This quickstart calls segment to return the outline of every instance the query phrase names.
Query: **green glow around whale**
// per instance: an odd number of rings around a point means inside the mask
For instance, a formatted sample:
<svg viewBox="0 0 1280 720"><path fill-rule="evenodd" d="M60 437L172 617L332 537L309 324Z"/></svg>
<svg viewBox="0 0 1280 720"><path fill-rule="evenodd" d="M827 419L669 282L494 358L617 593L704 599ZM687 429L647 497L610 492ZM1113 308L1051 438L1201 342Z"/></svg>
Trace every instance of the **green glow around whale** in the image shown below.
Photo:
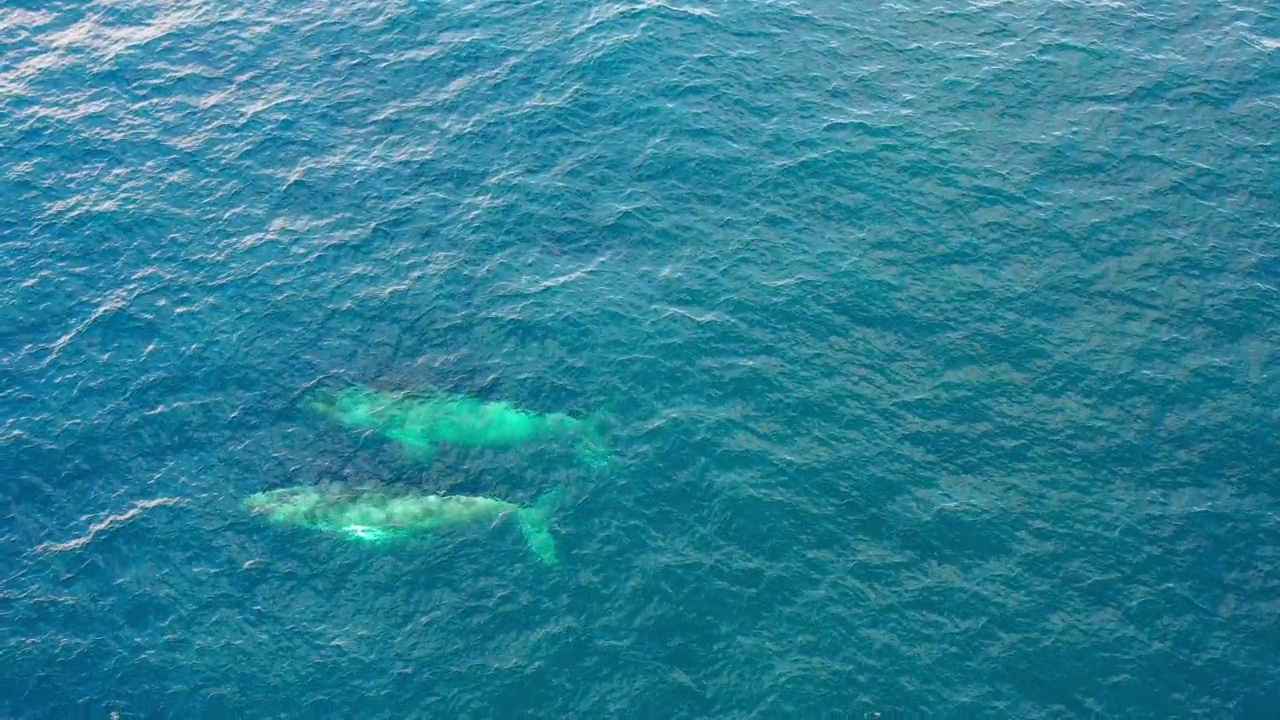
<svg viewBox="0 0 1280 720"><path fill-rule="evenodd" d="M245 499L245 507L252 513L275 523L298 526L342 536L355 541L383 542L436 532L454 526L486 521L494 525L505 515L514 516L530 549L540 561L551 565L558 562L554 539L550 532L551 512L561 496L559 490L544 494L534 506L524 507L498 499L486 497L397 494L380 490L327 485L323 486L299 486L257 493Z"/></svg>
<svg viewBox="0 0 1280 720"><path fill-rule="evenodd" d="M460 395L429 395L387 392L360 386L329 392L317 392L311 396L309 404L312 409L351 428L370 430L398 443L419 460L430 461L439 442L474 447L508 447L561 438L572 438L577 444L580 457L591 465L599 467L608 464L609 456L591 422L560 413L539 413L527 410L505 401L483 401Z"/></svg>

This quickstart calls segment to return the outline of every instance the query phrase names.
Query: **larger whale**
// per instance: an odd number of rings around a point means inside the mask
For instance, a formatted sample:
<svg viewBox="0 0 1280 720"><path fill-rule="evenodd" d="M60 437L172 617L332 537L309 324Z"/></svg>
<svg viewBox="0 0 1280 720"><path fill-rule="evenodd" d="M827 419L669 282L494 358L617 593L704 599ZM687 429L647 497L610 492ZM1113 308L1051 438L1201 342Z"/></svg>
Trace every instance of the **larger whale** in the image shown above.
<svg viewBox="0 0 1280 720"><path fill-rule="evenodd" d="M561 494L557 489L542 496L534 506L520 506L500 499L485 497L403 493L396 493L381 489L330 485L308 485L291 487L256 493L244 499L244 506L253 514L278 524L298 526L355 540L382 541L401 539L438 532L447 528L487 521L494 527L503 516L514 516L531 551L542 563L553 564L558 562L555 543L550 531L551 513Z"/></svg>
<svg viewBox="0 0 1280 720"><path fill-rule="evenodd" d="M601 466L608 463L608 455L591 420L581 420L562 413L537 413L504 401L483 401L471 397L453 394L398 393L361 386L355 386L332 391L319 391L311 394L308 404L310 408L348 427L373 431L401 445L419 460L430 461L439 443L476 447L507 447L569 437L576 443L580 457L592 465Z"/></svg>

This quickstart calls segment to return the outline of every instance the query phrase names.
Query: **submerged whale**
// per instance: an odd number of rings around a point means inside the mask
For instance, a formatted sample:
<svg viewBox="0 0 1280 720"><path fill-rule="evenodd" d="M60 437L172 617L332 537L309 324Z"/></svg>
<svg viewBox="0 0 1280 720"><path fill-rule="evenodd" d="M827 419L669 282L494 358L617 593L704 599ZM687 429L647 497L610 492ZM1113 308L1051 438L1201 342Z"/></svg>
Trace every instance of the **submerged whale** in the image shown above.
<svg viewBox="0 0 1280 720"><path fill-rule="evenodd" d="M561 494L558 489L543 495L534 506L521 506L498 499L486 497L428 495L389 492L385 490L334 485L318 486L292 487L256 493L243 500L245 507L253 514L275 523L299 526L363 541L385 541L432 533L449 527L490 520L495 526L502 516L514 515L530 549L544 564L558 563L554 539L550 532L551 513Z"/></svg>
<svg viewBox="0 0 1280 720"><path fill-rule="evenodd" d="M373 431L400 444L419 460L430 461L439 442L476 447L507 447L560 438L572 438L577 444L580 457L596 467L608 464L608 455L591 420L581 420L562 413L539 413L527 410L505 401L483 401L466 396L445 394L431 395L382 391L362 386L356 386L335 391L321 391L310 395L310 408L349 427Z"/></svg>

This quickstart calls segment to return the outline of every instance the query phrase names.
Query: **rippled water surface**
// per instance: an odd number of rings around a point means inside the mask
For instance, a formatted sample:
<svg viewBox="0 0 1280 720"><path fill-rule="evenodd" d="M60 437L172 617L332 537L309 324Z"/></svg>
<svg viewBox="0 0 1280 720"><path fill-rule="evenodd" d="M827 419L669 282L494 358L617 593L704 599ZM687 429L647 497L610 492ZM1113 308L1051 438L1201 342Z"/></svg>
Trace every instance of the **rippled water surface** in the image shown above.
<svg viewBox="0 0 1280 720"><path fill-rule="evenodd" d="M861 717L905 711L1014 717L1271 715L1280 696L1280 14L1273 3L1108 2L754 3L60 1L8 1L0 6L0 709L4 717ZM529 501L555 487L566 490L554 522L561 563L538 564L509 523L377 547L270 525L244 512L243 498L263 490L310 483L348 483ZM579 417L602 412L613 463L595 468L550 445L507 449L442 446L430 462L306 411L307 392L347 383L396 390L427 387Z"/></svg>

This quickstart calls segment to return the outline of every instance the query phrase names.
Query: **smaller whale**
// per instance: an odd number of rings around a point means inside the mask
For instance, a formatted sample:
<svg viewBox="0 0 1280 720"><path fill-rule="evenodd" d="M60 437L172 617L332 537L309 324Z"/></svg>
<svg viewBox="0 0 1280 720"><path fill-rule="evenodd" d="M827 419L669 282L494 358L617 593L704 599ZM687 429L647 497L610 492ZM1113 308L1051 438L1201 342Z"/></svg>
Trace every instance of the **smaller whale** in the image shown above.
<svg viewBox="0 0 1280 720"><path fill-rule="evenodd" d="M521 506L491 497L400 493L393 493L381 489L352 487L339 485L311 485L286 488L256 493L245 499L244 504L250 513L278 524L298 526L342 536L352 540L387 541L437 532L449 527L487 521L496 526L501 518L511 515L515 516L528 547L540 561L551 565L558 562L554 538L550 531L551 512L561 497L561 491L554 490L545 494L532 506Z"/></svg>
<svg viewBox="0 0 1280 720"><path fill-rule="evenodd" d="M310 395L308 404L311 409L350 428L373 431L398 444L419 461L430 462L439 442L460 446L502 448L567 438L576 441L580 458L594 467L608 466L609 456L598 436L594 417L586 421L561 413L537 413L504 401L484 401L462 395L389 392L362 386L355 386L333 391L316 391Z"/></svg>

